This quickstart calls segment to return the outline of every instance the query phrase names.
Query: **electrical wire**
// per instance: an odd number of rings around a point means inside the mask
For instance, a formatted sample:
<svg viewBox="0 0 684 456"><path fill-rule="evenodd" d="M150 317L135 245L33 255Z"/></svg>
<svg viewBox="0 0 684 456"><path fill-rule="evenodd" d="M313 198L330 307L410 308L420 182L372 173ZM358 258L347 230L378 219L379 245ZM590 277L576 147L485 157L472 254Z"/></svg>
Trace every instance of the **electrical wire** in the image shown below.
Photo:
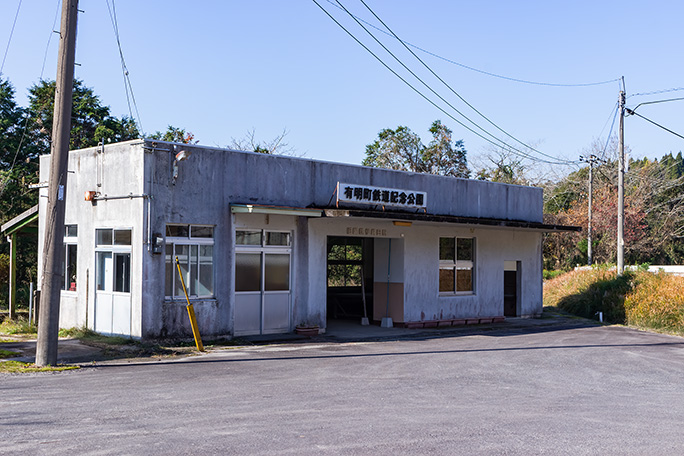
<svg viewBox="0 0 684 456"><path fill-rule="evenodd" d="M30 110L26 109L25 112L25 119L21 137L13 158L11 166L7 172L7 176L10 176L16 163L16 159L25 139L29 121L30 119ZM51 30L48 39L44 58L39 79L42 80L48 51L53 34L61 4L61 0L57 0L57 7ZM7 181L0 184L0 194L3 194Z"/></svg>
<svg viewBox="0 0 684 456"><path fill-rule="evenodd" d="M324 8L316 0L312 0L321 10L353 39L368 52L386 68L415 92L431 104L450 118L480 138L497 147L502 147L509 150L509 152L517 154L529 159L550 164L568 164L565 162L553 162L532 157L500 140L505 146L498 144L469 127L449 113L417 89L388 65L339 22Z"/></svg>
<svg viewBox="0 0 684 456"><path fill-rule="evenodd" d="M684 87L678 87L676 88L666 89L655 91L643 93L635 93L628 96L629 99L629 97L640 96L646 96L665 93L672 92L680 91L684 90Z"/></svg>
<svg viewBox="0 0 684 456"><path fill-rule="evenodd" d="M553 87L585 87L603 85L618 82L619 78L604 81L584 83L555 83L534 81L521 79L500 75L475 68L441 56L411 43L401 40L404 44L436 58L451 64L476 72L493 77L514 82L532 85L548 86ZM370 23L358 17L354 16L357 19L369 26L389 36L389 33ZM325 0L329 3L337 8L342 9L330 0Z"/></svg>
<svg viewBox="0 0 684 456"><path fill-rule="evenodd" d="M601 160L604 160L607 149L610 142L612 133L615 123L619 109L618 108L618 104L617 102L614 109L614 113L613 118L609 132L607 138L606 143L601 153Z"/></svg>
<svg viewBox="0 0 684 456"><path fill-rule="evenodd" d="M2 62L0 65L0 75L2 74L11 43L17 20L18 18L22 3L22 0L20 0L18 4L17 9L13 23L10 32L6 49L3 58Z"/></svg>
<svg viewBox="0 0 684 456"><path fill-rule="evenodd" d="M107 0L107 6L114 31L119 53L124 85L130 117L136 122L139 127L140 134L144 137L144 132L137 105L130 80L129 71L126 65L121 45L117 18L116 13L114 0L111 0L111 9L110 6L110 0ZM131 99L137 116L137 122L131 107Z"/></svg>
<svg viewBox="0 0 684 456"><path fill-rule="evenodd" d="M40 75L40 80L42 80L47 59L50 44L52 37L55 33L60 33L56 31L55 32L55 28L59 14L61 4L61 0L57 0L57 6L54 17L53 22L52 28L50 32L45 51L42 65Z"/></svg>
<svg viewBox="0 0 684 456"><path fill-rule="evenodd" d="M555 160L562 160L556 157L546 154L521 141L504 130L483 114L467 101L446 82L438 75L403 42L377 14L368 6L364 0L359 0L371 13L391 34L395 38L427 69L456 96L469 107L493 126L506 135L526 148L546 157ZM467 119L466 115L457 112ZM341 3L337 0L337 4ZM471 119L471 123L475 124Z"/></svg>
<svg viewBox="0 0 684 456"><path fill-rule="evenodd" d="M681 138L684 139L684 136L677 133L653 121L641 115L630 109L627 109L627 112L631 115L635 115L659 127L667 131L672 134Z"/></svg>

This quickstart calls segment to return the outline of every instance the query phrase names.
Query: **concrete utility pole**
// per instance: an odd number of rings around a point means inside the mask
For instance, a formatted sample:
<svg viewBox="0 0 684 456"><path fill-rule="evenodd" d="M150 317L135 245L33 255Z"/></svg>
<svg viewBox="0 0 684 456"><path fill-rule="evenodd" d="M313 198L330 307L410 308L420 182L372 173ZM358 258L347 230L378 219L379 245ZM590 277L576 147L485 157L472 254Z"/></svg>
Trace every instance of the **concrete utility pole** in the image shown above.
<svg viewBox="0 0 684 456"><path fill-rule="evenodd" d="M624 144L624 128L625 106L626 97L625 93L624 76L622 82L623 90L620 91L619 98L619 109L620 113L619 132L619 161L618 184L618 204L617 249L617 271L618 275L624 274L624 240L623 236L624 230L624 181L625 167Z"/></svg>
<svg viewBox="0 0 684 456"><path fill-rule="evenodd" d="M56 365L57 359L60 297L64 271L62 265L64 250L63 244L67 174L71 120L71 116L78 6L78 0L63 0L60 34L60 41L56 84L51 154L45 229L44 258L37 346L36 351L36 366Z"/></svg>
<svg viewBox="0 0 684 456"><path fill-rule="evenodd" d="M584 161L588 162L589 166L588 202L588 210L587 245L588 251L587 249L588 259L587 264L591 267L593 259L592 234L592 213L593 191L593 166L599 159L593 154L586 159L580 155L580 161Z"/></svg>

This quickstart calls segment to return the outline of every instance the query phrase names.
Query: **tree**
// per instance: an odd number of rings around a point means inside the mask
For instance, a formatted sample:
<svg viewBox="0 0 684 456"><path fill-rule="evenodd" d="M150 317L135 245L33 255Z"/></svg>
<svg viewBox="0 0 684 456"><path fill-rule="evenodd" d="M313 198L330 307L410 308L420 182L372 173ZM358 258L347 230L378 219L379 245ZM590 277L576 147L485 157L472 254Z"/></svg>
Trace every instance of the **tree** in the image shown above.
<svg viewBox="0 0 684 456"><path fill-rule="evenodd" d="M180 128L175 127L171 125L168 125L166 132L162 133L158 131L148 137L151 139L159 140L187 144L196 144L200 141L194 139L196 138L193 133Z"/></svg>
<svg viewBox="0 0 684 456"><path fill-rule="evenodd" d="M0 223L4 223L38 203L38 191L28 188L28 184L38 183L38 156L50 153L54 103L55 82L43 80L29 88L29 106L25 108L19 107L15 100L15 91L9 81L0 79ZM95 146L101 141L121 141L140 137L134 121L128 117L116 118L110 114L110 108L102 105L100 100L91 89L84 86L81 80L74 81L71 136L70 145L72 149ZM32 237L18 236L17 280L20 302L26 301L21 295L22 291L28 289L28 283L36 281L36 240ZM0 241L0 264L6 258L8 244ZM4 286L0 294L0 302L6 290Z"/></svg>
<svg viewBox="0 0 684 456"><path fill-rule="evenodd" d="M420 137L405 126L400 126L395 129L383 129L378 135L378 139L371 144L366 146L366 156L362 163L366 166L434 174L464 178L468 178L470 174L467 163L466 155L467 153L462 140L452 141L452 131L445 126L437 119L432 124L429 131L432 135L432 140L427 147L421 141Z"/></svg>
<svg viewBox="0 0 684 456"><path fill-rule="evenodd" d="M284 129L281 133L269 141L260 141L256 139L255 128L247 132L243 138L232 138L231 144L228 147L236 150L251 151L259 153L279 155L295 155L295 149L283 141L289 132Z"/></svg>
<svg viewBox="0 0 684 456"><path fill-rule="evenodd" d="M139 138L140 134L133 119L124 116L120 119L110 115L110 107L102 105L100 99L91 88L85 87L82 81L74 79L70 145L70 149L78 149L95 146L101 141L116 142ZM49 150L49 145L51 141L54 107L55 82L42 80L29 89L29 108L31 112L36 130L36 140L41 143L44 149Z"/></svg>

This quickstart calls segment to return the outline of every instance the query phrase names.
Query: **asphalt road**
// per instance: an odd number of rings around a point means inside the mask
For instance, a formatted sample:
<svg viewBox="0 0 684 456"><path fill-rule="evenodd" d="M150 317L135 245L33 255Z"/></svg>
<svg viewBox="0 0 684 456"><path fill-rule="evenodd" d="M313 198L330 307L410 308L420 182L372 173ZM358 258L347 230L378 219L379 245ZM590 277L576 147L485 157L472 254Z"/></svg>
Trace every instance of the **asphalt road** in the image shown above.
<svg viewBox="0 0 684 456"><path fill-rule="evenodd" d="M390 455L407 454L579 455L618 454L669 455L684 454L684 339L640 332L620 327L593 327L498 330L484 334L379 342L290 344L229 349L176 361L133 364L112 364L59 373L24 375L0 374L0 454L81 454L104 455L143 454L296 454Z"/></svg>

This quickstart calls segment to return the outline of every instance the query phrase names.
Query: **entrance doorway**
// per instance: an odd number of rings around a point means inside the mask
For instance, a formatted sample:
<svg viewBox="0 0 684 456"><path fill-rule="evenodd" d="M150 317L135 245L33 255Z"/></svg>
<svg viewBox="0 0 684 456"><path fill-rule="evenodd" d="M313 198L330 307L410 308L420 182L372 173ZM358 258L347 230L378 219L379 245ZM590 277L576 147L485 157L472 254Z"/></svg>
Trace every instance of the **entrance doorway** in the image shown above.
<svg viewBox="0 0 684 456"><path fill-rule="evenodd" d="M519 272L519 261L504 261L504 281L503 285L504 301L504 317L516 317L519 315L518 310L518 304L519 288L518 284Z"/></svg>
<svg viewBox="0 0 684 456"><path fill-rule="evenodd" d="M290 330L291 250L291 233L261 230L237 230L236 235L234 335L252 335L282 333Z"/></svg>
<svg viewBox="0 0 684 456"><path fill-rule="evenodd" d="M329 236L327 242L327 319L342 319L359 320L364 317L373 318L373 276L374 238Z"/></svg>
<svg viewBox="0 0 684 456"><path fill-rule="evenodd" d="M130 272L131 264L131 229L96 229L96 285L94 315L94 330L99 333L131 336L131 301L130 286L131 276Z"/></svg>

